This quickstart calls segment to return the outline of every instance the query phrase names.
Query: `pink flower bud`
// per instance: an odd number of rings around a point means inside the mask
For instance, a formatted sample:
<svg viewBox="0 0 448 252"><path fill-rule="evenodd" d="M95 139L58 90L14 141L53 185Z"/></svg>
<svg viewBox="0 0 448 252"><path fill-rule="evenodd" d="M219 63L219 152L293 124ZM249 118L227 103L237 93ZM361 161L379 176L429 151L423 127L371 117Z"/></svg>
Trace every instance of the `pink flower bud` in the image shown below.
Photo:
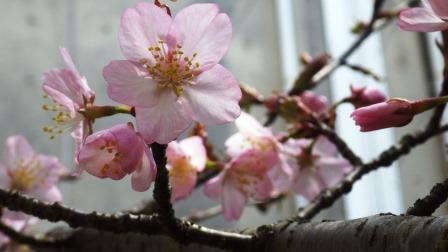
<svg viewBox="0 0 448 252"><path fill-rule="evenodd" d="M352 85L351 90L351 94L352 92L350 99L351 103L357 108L363 107L386 101L386 97L384 93L380 90L375 88L363 87L353 87Z"/></svg>
<svg viewBox="0 0 448 252"><path fill-rule="evenodd" d="M100 178L110 178L114 180L119 180L128 174L133 173L132 178L132 186L135 191L144 191L148 189L155 178L156 168L152 153L143 140L134 130L132 125L121 124L98 132L87 137L85 144L80 150L77 159L79 165L89 173Z"/></svg>
<svg viewBox="0 0 448 252"><path fill-rule="evenodd" d="M411 102L406 100L398 99L391 99L391 100L360 108L354 111L351 116L355 121L356 125L360 126L362 132L370 131L392 127L400 127L405 125L411 122L415 113Z"/></svg>

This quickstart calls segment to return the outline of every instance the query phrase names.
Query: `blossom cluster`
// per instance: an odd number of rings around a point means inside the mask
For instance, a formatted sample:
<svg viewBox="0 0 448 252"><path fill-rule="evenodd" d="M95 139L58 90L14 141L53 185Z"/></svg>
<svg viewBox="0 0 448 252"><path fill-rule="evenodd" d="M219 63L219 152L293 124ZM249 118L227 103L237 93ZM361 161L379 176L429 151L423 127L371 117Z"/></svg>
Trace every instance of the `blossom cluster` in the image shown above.
<svg viewBox="0 0 448 252"><path fill-rule="evenodd" d="M120 23L118 41L125 59L112 61L104 67L103 72L109 98L121 104L117 106L100 106L95 103L95 92L90 88L86 79L78 71L67 49L59 48L66 67L53 69L44 73L42 89L51 103L43 105L43 109L54 114L52 124L42 129L52 138L69 130L75 144L73 175L80 175L84 171L98 178L120 180L130 174L132 189L139 192L148 191L157 175L157 169L150 144L167 144L166 154L172 203L187 198L198 185L198 177L212 167L220 171L205 183L203 190L207 197L220 201L226 220L238 220L248 202L256 203L283 196L293 192L311 201L325 189L334 186L356 167L339 155L336 146L316 129L322 123L334 129L337 106L349 102L355 109L351 116L362 132L403 126L411 122L415 115L448 102L448 97L431 98L414 101L396 98L387 100L386 95L378 88L352 86L347 97L330 106L327 98L310 91L310 81L301 82L287 95L276 93L266 99L255 90L242 86L232 73L219 63L229 47L232 35L232 27L229 17L214 4L192 4L172 17L168 7L149 3L140 3L124 11ZM54 202L63 201L56 183L66 170L56 157L36 153L24 136L14 135L6 140L0 165L0 187L18 191L44 201ZM404 30L417 31L431 31L448 30L448 5L445 0L423 0L423 7L405 9L400 12L398 25ZM195 132L180 141L179 136L194 125L214 125L234 122L238 131L225 141L225 156L217 157L203 132ZM286 131L274 132L272 128L262 125L248 113L241 111L240 105L248 110L253 102L264 106L269 113L283 118L287 126ZM3 209L0 221L21 233L38 220L28 215ZM93 127L96 119L118 113L134 115L136 128L132 122L118 124L95 132ZM313 72L326 65L327 54L314 59L304 60L304 65ZM0 245L9 243L9 237L0 235Z"/></svg>

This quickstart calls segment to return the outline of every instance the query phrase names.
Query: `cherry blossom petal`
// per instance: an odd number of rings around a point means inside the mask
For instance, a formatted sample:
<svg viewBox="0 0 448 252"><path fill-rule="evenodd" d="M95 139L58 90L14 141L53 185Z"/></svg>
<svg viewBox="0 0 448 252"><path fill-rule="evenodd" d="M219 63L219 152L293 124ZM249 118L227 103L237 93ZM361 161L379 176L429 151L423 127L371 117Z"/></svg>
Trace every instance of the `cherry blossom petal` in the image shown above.
<svg viewBox="0 0 448 252"><path fill-rule="evenodd" d="M183 140L180 142L180 146L183 150L185 154L190 158L189 162L195 167L198 172L202 172L204 169L206 164L207 158L206 151L202 138L198 136L193 136Z"/></svg>
<svg viewBox="0 0 448 252"><path fill-rule="evenodd" d="M77 84L70 88L70 89L74 91L77 95L77 97L81 97L83 96L88 99L92 97L94 93L88 85L87 82L86 78L80 75L67 49L62 47L59 48L59 49L68 70L70 70L73 74L75 78L72 82L68 82L67 85L75 84Z"/></svg>
<svg viewBox="0 0 448 252"><path fill-rule="evenodd" d="M253 117L247 113L243 112L241 112L240 116L235 120L235 124L238 129L243 135L251 137L261 137L269 135L273 135L270 129L264 127Z"/></svg>
<svg viewBox="0 0 448 252"><path fill-rule="evenodd" d="M115 61L111 61L103 70L103 75L107 83L107 88L108 96L115 101L132 106L147 107L152 107L158 104L159 100L159 93L157 90L157 84L151 79L147 77L147 73L143 68L136 65L129 61L123 60L117 60Z"/></svg>
<svg viewBox="0 0 448 252"><path fill-rule="evenodd" d="M353 168L347 160L341 158L331 157L320 157L316 163L319 168L318 173L322 179L325 183L326 187L331 187L335 185L343 179L346 174L350 172Z"/></svg>
<svg viewBox="0 0 448 252"><path fill-rule="evenodd" d="M212 67L219 62L228 49L232 36L232 26L229 17L225 14L222 13L218 14L218 6L214 4L194 4L185 8L178 13L174 19L173 26L175 27L177 42L182 45L182 48L186 55L191 57L194 53L198 53L195 62L199 62L201 66L201 70L206 70Z"/></svg>
<svg viewBox="0 0 448 252"><path fill-rule="evenodd" d="M448 22L446 22L440 18L431 10L427 8L410 8L400 12L400 16L398 22L399 27L404 30L410 31L425 32L430 32L443 30L448 29Z"/></svg>
<svg viewBox="0 0 448 252"><path fill-rule="evenodd" d="M284 192L288 191L292 183L293 171L291 167L287 161L285 157L282 156L279 163L268 172L268 175L272 183L272 185L277 192Z"/></svg>
<svg viewBox="0 0 448 252"><path fill-rule="evenodd" d="M100 178L105 178L107 177L116 180L122 179L126 174L126 172L122 170L122 168L119 163L113 161L114 155L113 153L109 153L102 148L108 142L115 142L116 139L114 137L108 130L104 130L96 133L88 137L84 146L81 150L78 155L79 165L85 170L89 173Z"/></svg>
<svg viewBox="0 0 448 252"><path fill-rule="evenodd" d="M136 111L137 127L139 131L148 143L156 142L162 144L166 144L174 140L191 125L192 121L191 109L183 97L177 98L175 94L169 90L167 90L160 93L160 100L158 104L151 108L146 108L136 107Z"/></svg>
<svg viewBox="0 0 448 252"><path fill-rule="evenodd" d="M193 119L202 123L209 125L221 124L235 120L240 115L241 111L239 105L239 101L241 98L241 92L238 81L234 77L229 71L220 65L216 65L209 70L204 72L197 77L196 82L192 87L185 89L185 95L193 111Z"/></svg>
<svg viewBox="0 0 448 252"><path fill-rule="evenodd" d="M148 148L146 148L143 155L142 161L140 165L134 172L131 179L132 187L135 191L142 192L148 190L155 179L157 172L155 161L153 157L152 151Z"/></svg>
<svg viewBox="0 0 448 252"><path fill-rule="evenodd" d="M196 184L197 177L197 173L196 170L192 169L186 169L182 172L180 172L176 173L176 176L170 176L169 178L170 180L170 184L172 188L171 199L172 202L185 198L189 195L190 195Z"/></svg>
<svg viewBox="0 0 448 252"><path fill-rule="evenodd" d="M238 132L228 138L225 143L226 148L226 152L230 157L234 157L246 150L252 148L251 144L242 133Z"/></svg>
<svg viewBox="0 0 448 252"><path fill-rule="evenodd" d="M18 135L15 135L8 137L4 145L3 152L3 160L5 164L8 169L13 169L17 166L17 162L20 161L24 162L28 162L34 157L35 153L32 147L25 137Z"/></svg>
<svg viewBox="0 0 448 252"><path fill-rule="evenodd" d="M29 193L29 195L38 199L48 202L62 202L62 195L59 189L56 185L52 185L52 186L46 189L41 189L35 190Z"/></svg>
<svg viewBox="0 0 448 252"><path fill-rule="evenodd" d="M222 189L222 199L221 197L224 218L230 221L239 219L244 209L246 203L246 199L243 193L238 190L230 181L224 179Z"/></svg>
<svg viewBox="0 0 448 252"><path fill-rule="evenodd" d="M52 156L39 154L37 158L41 168L36 174L36 178L40 180L40 183L36 186L43 189L47 190L55 185L59 179L60 175L64 172L65 168L59 161L56 157Z"/></svg>
<svg viewBox="0 0 448 252"><path fill-rule="evenodd" d="M305 197L306 199L311 200L319 194L323 186L321 181L311 169L306 169L301 171L297 178L292 187L295 192Z"/></svg>
<svg viewBox="0 0 448 252"><path fill-rule="evenodd" d="M146 59L152 63L154 63L154 59L148 50L149 46L159 45L159 40L166 40L167 34L172 21L171 17L166 12L164 9L160 8L153 4L147 3L139 3L133 8L129 8L125 10L122 16L119 33L119 41L122 52L127 59L135 62L139 62L143 59Z"/></svg>
<svg viewBox="0 0 448 252"><path fill-rule="evenodd" d="M435 12L437 16L443 19L448 19L448 2L445 0L422 0L423 4L428 8L430 8Z"/></svg>
<svg viewBox="0 0 448 252"><path fill-rule="evenodd" d="M212 199L217 199L221 197L222 188L223 186L223 182L225 175L225 173L227 172L223 171L216 176L207 181L205 185L204 186L204 192L206 196Z"/></svg>
<svg viewBox="0 0 448 252"><path fill-rule="evenodd" d="M322 137L318 137L314 145L313 150L313 154L315 154L321 156L334 156L337 152L336 146L330 141L329 142L328 138L321 136Z"/></svg>
<svg viewBox="0 0 448 252"><path fill-rule="evenodd" d="M168 160L168 163L173 163L177 161L177 159L182 158L186 158L186 154L180 144L176 141L173 141L169 143L166 150L166 156Z"/></svg>

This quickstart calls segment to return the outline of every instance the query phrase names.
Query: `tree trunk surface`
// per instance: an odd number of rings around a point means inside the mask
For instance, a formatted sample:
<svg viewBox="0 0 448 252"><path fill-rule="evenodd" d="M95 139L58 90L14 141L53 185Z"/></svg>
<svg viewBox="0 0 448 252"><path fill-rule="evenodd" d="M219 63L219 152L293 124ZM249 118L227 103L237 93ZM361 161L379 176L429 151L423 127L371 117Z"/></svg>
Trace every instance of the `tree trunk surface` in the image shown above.
<svg viewBox="0 0 448 252"><path fill-rule="evenodd" d="M332 251L336 252L367 251L389 251L393 252L402 251L416 252L429 251L448 251L448 217L430 217L398 216L390 214L381 214L370 217L346 221L329 221L300 223L294 223L286 227L267 227L269 234L265 236L262 251L304 251L311 252ZM65 237L70 236L72 240L70 247L54 249L46 248L33 248L37 251L43 252L64 251L70 252L75 251L115 252L144 251L191 251L195 252L206 251L225 251L200 244L181 244L166 236L148 236L130 233L121 235L87 229L79 229L74 231L66 230L54 230L50 236L57 237Z"/></svg>

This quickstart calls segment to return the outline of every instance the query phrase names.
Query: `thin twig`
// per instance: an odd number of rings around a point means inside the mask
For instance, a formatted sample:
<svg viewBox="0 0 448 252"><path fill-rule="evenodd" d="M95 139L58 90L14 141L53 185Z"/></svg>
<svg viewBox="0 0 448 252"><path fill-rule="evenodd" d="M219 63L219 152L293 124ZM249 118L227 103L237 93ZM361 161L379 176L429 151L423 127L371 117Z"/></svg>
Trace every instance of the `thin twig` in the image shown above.
<svg viewBox="0 0 448 252"><path fill-rule="evenodd" d="M413 206L408 209L406 213L407 215L422 216L429 216L433 214L437 208L448 199L448 178L444 182L435 184L430 192L431 193L422 199L418 199L413 205Z"/></svg>
<svg viewBox="0 0 448 252"><path fill-rule="evenodd" d="M414 147L423 143L432 137L448 130L448 124L437 129L421 131L414 134L409 134L402 137L400 143L391 147L384 151L375 159L370 162L360 166L350 173L340 182L335 186L320 193L320 195L304 208L299 209L298 214L292 219L295 221L301 221L309 219L315 216L321 210L331 206L333 203L343 195L351 191L353 184L368 173L381 167L386 167L391 165L395 161L402 156L409 153Z"/></svg>

